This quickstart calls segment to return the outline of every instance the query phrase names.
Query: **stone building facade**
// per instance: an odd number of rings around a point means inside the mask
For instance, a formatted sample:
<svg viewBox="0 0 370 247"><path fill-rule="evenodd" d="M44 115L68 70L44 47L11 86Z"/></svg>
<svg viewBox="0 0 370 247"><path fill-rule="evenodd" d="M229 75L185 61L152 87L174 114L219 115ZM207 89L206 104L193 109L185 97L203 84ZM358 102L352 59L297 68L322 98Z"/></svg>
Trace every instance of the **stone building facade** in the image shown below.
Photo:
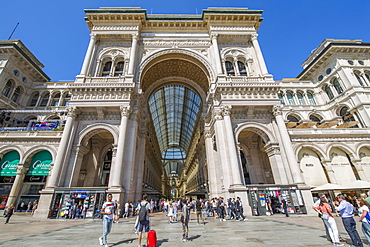
<svg viewBox="0 0 370 247"><path fill-rule="evenodd" d="M281 194L288 199L291 213L311 213L312 198L310 189L326 183L345 184L359 179L369 181L370 157L369 105L370 66L369 45L358 40L325 40L303 64L304 69L297 78L275 81L267 69L258 41L258 30L262 20L262 11L239 8L210 8L202 11L202 15L150 15L142 8L101 8L85 11L87 24L91 31L89 44L80 74L72 82L52 82L42 71L43 66L19 40L0 41L0 99L2 128L0 134L1 175L0 196L10 204L39 200L36 217L65 217L65 211L73 203L83 203L88 218L99 207L106 193L112 193L116 199L122 202L139 200L144 193L155 199L163 197L242 197L246 214L260 215L266 212L266 198L277 200Z"/></svg>

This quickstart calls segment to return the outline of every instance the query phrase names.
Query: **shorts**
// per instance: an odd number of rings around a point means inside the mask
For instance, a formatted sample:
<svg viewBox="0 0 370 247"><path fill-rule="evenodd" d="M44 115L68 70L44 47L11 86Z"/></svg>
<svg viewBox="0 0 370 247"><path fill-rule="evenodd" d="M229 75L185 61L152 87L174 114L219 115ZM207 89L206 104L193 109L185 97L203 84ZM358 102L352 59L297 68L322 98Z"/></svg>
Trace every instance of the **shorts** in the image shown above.
<svg viewBox="0 0 370 247"><path fill-rule="evenodd" d="M143 232L143 227L145 231L145 232L149 232L150 228L149 220L145 220L147 221L139 222L139 228L138 232Z"/></svg>

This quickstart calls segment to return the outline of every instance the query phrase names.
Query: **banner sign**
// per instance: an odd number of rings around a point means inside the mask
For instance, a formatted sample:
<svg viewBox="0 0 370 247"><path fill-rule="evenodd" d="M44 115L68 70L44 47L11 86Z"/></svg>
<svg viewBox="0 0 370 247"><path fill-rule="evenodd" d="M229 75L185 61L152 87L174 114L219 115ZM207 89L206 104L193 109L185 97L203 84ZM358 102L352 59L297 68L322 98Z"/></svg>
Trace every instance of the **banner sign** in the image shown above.
<svg viewBox="0 0 370 247"><path fill-rule="evenodd" d="M4 155L3 159L1 159L0 164L0 176L16 176L17 169L16 169L20 160L20 156L17 151L10 151Z"/></svg>
<svg viewBox="0 0 370 247"><path fill-rule="evenodd" d="M41 151L39 152L33 156L28 172L26 175L37 176L45 176L49 175L50 169L50 165L52 162L52 157L49 151Z"/></svg>

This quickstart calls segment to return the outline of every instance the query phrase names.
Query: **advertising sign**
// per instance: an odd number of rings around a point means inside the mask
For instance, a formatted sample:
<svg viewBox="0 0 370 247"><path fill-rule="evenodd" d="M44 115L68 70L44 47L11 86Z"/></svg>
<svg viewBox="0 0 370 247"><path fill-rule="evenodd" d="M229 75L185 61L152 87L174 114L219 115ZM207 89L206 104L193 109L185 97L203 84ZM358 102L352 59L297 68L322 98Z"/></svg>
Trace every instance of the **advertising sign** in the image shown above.
<svg viewBox="0 0 370 247"><path fill-rule="evenodd" d="M16 176L17 169L16 169L20 160L20 157L17 151L10 151L4 155L3 159L1 159L0 164L0 176Z"/></svg>
<svg viewBox="0 0 370 247"><path fill-rule="evenodd" d="M52 161L52 157L50 153L47 151L41 151L39 152L33 156L28 172L26 175L39 176L45 176L49 175L50 169L50 165Z"/></svg>

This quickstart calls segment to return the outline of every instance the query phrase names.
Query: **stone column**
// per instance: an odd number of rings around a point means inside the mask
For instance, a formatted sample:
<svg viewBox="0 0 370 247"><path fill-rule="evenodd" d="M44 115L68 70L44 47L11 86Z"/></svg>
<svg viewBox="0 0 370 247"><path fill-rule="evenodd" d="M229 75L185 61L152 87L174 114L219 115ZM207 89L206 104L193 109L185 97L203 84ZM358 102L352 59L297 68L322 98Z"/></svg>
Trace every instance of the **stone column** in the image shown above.
<svg viewBox="0 0 370 247"><path fill-rule="evenodd" d="M293 182L297 184L304 184L304 180L297 162L295 156L292 146L292 144L282 116L281 107L279 106L274 106L273 111L279 130L279 131L286 155L292 175L293 179Z"/></svg>
<svg viewBox="0 0 370 247"><path fill-rule="evenodd" d="M228 154L229 152L227 143L225 146L226 141L225 132L224 134L225 127L223 121L222 110L220 109L215 109L214 112L215 123L214 125L216 137L217 150L218 156L218 163L223 165L219 165L220 169L219 173L220 177L217 177L218 184L221 186L221 194L222 192L224 198L228 197L228 189L230 185L230 166L228 158Z"/></svg>
<svg viewBox="0 0 370 247"><path fill-rule="evenodd" d="M136 51L137 44L138 40L138 34L133 34L132 37L132 44L130 54L129 66L128 70L128 74L131 75L133 74Z"/></svg>
<svg viewBox="0 0 370 247"><path fill-rule="evenodd" d="M223 109L223 115L225 127L226 137L230 162L231 173L232 177L232 181L231 186L234 187L239 187L243 186L242 172L242 168L240 163L239 162L236 143L234 134L230 114L231 116L231 106L224 106Z"/></svg>
<svg viewBox="0 0 370 247"><path fill-rule="evenodd" d="M129 116L131 111L129 106L122 106L120 107L121 113L121 118L120 129L117 146L117 153L115 161L112 165L110 175L109 187L112 188L122 188L122 183L121 179L122 177L123 163L125 144L126 133L128 117Z"/></svg>
<svg viewBox="0 0 370 247"><path fill-rule="evenodd" d="M70 141L72 137L72 133L74 125L74 122L77 116L77 108L75 107L69 107L68 109L67 107L68 113L65 126L60 143L53 167L52 168L51 174L49 178L47 179L46 188L54 188L58 186L59 186L59 181L63 167L64 162L67 155L66 153L69 145L69 141Z"/></svg>
<svg viewBox="0 0 370 247"><path fill-rule="evenodd" d="M253 34L251 37L252 43L256 53L258 61L258 63L260 67L262 75L264 75L268 74L267 68L265 63L263 55L258 42L258 34Z"/></svg>
<svg viewBox="0 0 370 247"><path fill-rule="evenodd" d="M19 163L17 167L16 168L17 170L15 180L13 184L8 198L7 205L7 206L11 206L9 205L14 204L15 208L17 208L17 206L16 204L21 192L23 185L24 181L23 183L26 174L29 169L29 164L28 167L26 165Z"/></svg>
<svg viewBox="0 0 370 247"><path fill-rule="evenodd" d="M216 67L217 74L222 74L222 69L220 57L218 45L217 38L217 34L213 34L211 37L212 41L212 44L214 52L215 57Z"/></svg>
<svg viewBox="0 0 370 247"><path fill-rule="evenodd" d="M136 183L136 178L134 175L134 166L136 150L137 133L138 129L137 118L137 113L135 112L131 114L131 115L126 133L127 136L125 146L126 151L124 157L124 175L123 182L124 188L126 192L126 198L129 202L134 200L134 183Z"/></svg>
<svg viewBox="0 0 370 247"><path fill-rule="evenodd" d="M361 162L360 158L359 160L352 159L351 161L357 170L358 174L360 177L360 179L365 181L369 181L369 180L365 172L361 163Z"/></svg>
<svg viewBox="0 0 370 247"><path fill-rule="evenodd" d="M208 170L209 188L210 197L216 197L220 196L218 190L218 179L219 175L217 175L217 169L216 164L214 158L213 142L211 133L209 131L205 131L204 138L205 136L205 141L206 153Z"/></svg>
<svg viewBox="0 0 370 247"><path fill-rule="evenodd" d="M138 146L138 149L136 153L135 164L135 175L136 180L135 191L135 198L134 200L136 201L142 198L142 187L144 172L145 153L146 133L146 129L144 129L142 124L139 134L137 148Z"/></svg>
<svg viewBox="0 0 370 247"><path fill-rule="evenodd" d="M69 162L73 164L72 169L70 175L68 173L66 177L67 178L69 179L69 184L68 182L69 187L76 187L78 186L78 182L80 175L81 165L83 158L84 154L88 153L89 149L86 148L82 146L78 145L73 148L72 153L70 160L71 161Z"/></svg>
<svg viewBox="0 0 370 247"><path fill-rule="evenodd" d="M321 161L322 164L325 168L330 181L327 181L334 184L337 184L337 180L334 173L331 163L331 161Z"/></svg>
<svg viewBox="0 0 370 247"><path fill-rule="evenodd" d="M233 66L234 64L235 74L236 76L240 76L240 73L238 65L238 61L237 57L234 57L233 64L234 62Z"/></svg>
<svg viewBox="0 0 370 247"><path fill-rule="evenodd" d="M275 184L288 184L289 182L288 183L287 173L283 164L278 143L269 143L265 146L266 148L266 152L269 158L270 163L273 174Z"/></svg>
<svg viewBox="0 0 370 247"><path fill-rule="evenodd" d="M86 75L91 59L95 44L96 36L95 34L90 34L90 40L88 48L86 54L83 64L80 74L81 75Z"/></svg>

